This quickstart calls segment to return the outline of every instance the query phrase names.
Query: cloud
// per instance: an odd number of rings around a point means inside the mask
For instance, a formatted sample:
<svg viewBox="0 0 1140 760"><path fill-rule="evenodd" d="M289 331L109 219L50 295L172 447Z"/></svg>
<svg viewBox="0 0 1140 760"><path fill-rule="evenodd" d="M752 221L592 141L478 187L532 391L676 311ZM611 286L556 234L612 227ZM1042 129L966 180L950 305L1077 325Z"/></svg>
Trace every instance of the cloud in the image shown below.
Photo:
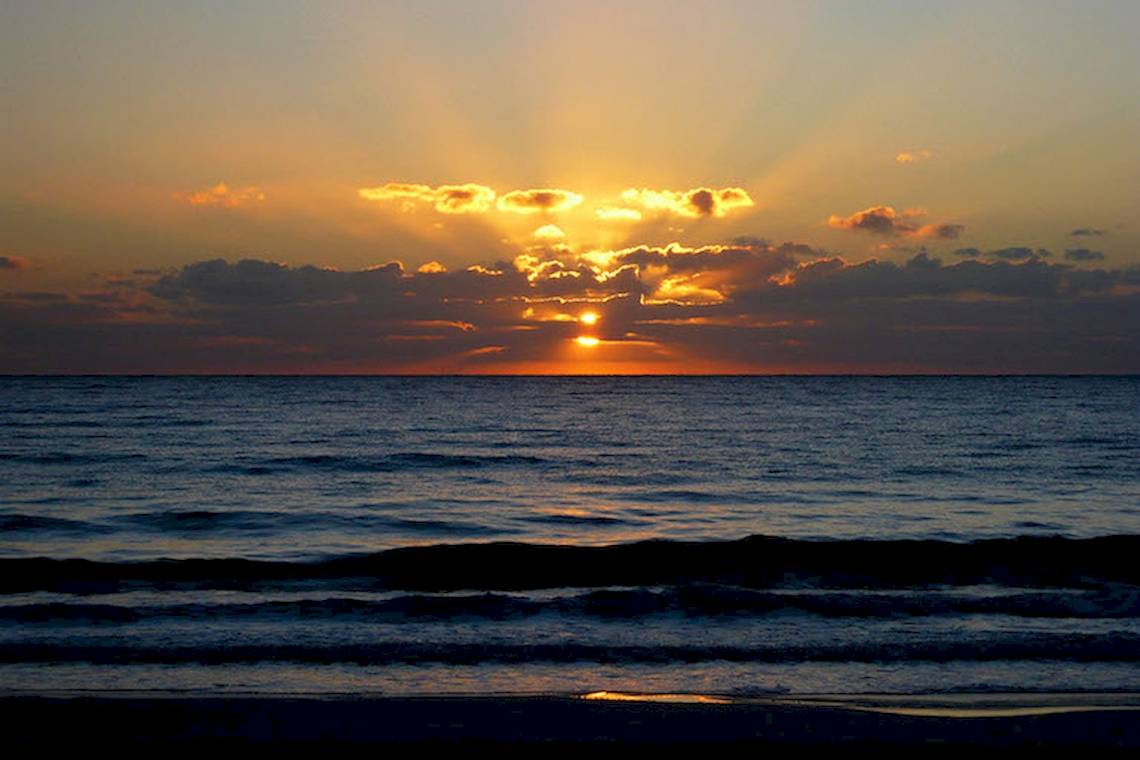
<svg viewBox="0 0 1140 760"><path fill-rule="evenodd" d="M954 253L960 257L997 259L1011 261L1033 260L1051 258L1052 252L1046 249L1038 248L1022 247L1018 246L984 251L974 247L957 249Z"/></svg>
<svg viewBox="0 0 1140 760"><path fill-rule="evenodd" d="M642 220L642 215L639 210L630 208L606 206L595 209L595 218L600 221L623 221L627 222L638 221Z"/></svg>
<svg viewBox="0 0 1140 760"><path fill-rule="evenodd" d="M449 214L482 213L490 209L495 200L496 194L494 190L483 185L471 183L459 185L441 185L436 187L420 184L398 183L389 183L381 186L361 188L357 191L360 198L371 201L403 200L407 211L418 201L432 204L437 212Z"/></svg>
<svg viewBox="0 0 1140 760"><path fill-rule="evenodd" d="M919 225L915 220L927 215L924 209L908 209L898 213L894 207L881 205L871 207L844 217L833 215L828 218L828 226L837 229L855 232L862 231L887 236L902 236L926 238L957 239L965 229L964 225L944 223Z"/></svg>
<svg viewBox="0 0 1140 760"><path fill-rule="evenodd" d="M536 239L543 240L559 240L565 237L565 233L558 226L551 224L546 224L536 229L533 234Z"/></svg>
<svg viewBox="0 0 1140 760"><path fill-rule="evenodd" d="M943 239L957 239L965 229L964 225L958 224L931 224L929 225L923 225L908 233L903 233L916 237L933 237Z"/></svg>
<svg viewBox="0 0 1140 760"><path fill-rule="evenodd" d="M865 231L878 234L890 235L899 232L900 218L894 208L889 206L875 206L855 213L847 217L840 217L836 215L829 216L828 225L833 228L854 231Z"/></svg>
<svg viewBox="0 0 1140 760"><path fill-rule="evenodd" d="M0 270L16 270L28 268L29 264L27 258L12 256L0 256Z"/></svg>
<svg viewBox="0 0 1140 760"><path fill-rule="evenodd" d="M1098 261L1102 260L1106 257L1103 252L1092 250L1085 248L1078 248L1074 249L1066 249L1064 255L1064 259L1081 262Z"/></svg>
<svg viewBox="0 0 1140 760"><path fill-rule="evenodd" d="M103 290L74 293L0 292L0 372L452 372L574 371L584 356L572 342L581 332L580 315L587 311L600 315L590 333L600 341L588 350L606 371L993 372L1140 372L1140 267L1122 269L1080 268L1047 260L1031 247L972 250L949 263L922 251L901 263L871 259L852 261L799 242L775 243L745 235L721 246L645 245L581 252L558 245L528 248L513 261L487 261L450 269L432 262L412 271L393 261L353 272L251 259L199 261L152 277L110 281Z"/></svg>
<svg viewBox="0 0 1140 760"><path fill-rule="evenodd" d="M932 150L924 149L904 151L898 153L895 158L896 162L900 164L914 164L924 162L933 158L935 155Z"/></svg>
<svg viewBox="0 0 1140 760"><path fill-rule="evenodd" d="M196 191L174 193L172 197L176 200L194 206L214 206L232 208L252 203L258 203L266 200L266 193L256 186L249 186L237 188L231 188L224 183L220 183L212 187Z"/></svg>
<svg viewBox="0 0 1140 760"><path fill-rule="evenodd" d="M1068 234L1071 236L1102 236L1108 234L1107 230L1099 228L1079 228L1073 230Z"/></svg>
<svg viewBox="0 0 1140 760"><path fill-rule="evenodd" d="M725 217L731 210L755 206L754 202L747 192L741 188L731 187L720 189L703 187L684 191L658 190L629 188L622 193L622 199L626 204L638 205L649 211L661 211L686 217Z"/></svg>
<svg viewBox="0 0 1140 760"><path fill-rule="evenodd" d="M530 214L543 212L550 213L556 213L568 210L582 203L583 199L581 195L570 191L558 189L532 189L530 190L519 190L508 192L499 198L497 206L500 211L523 214Z"/></svg>

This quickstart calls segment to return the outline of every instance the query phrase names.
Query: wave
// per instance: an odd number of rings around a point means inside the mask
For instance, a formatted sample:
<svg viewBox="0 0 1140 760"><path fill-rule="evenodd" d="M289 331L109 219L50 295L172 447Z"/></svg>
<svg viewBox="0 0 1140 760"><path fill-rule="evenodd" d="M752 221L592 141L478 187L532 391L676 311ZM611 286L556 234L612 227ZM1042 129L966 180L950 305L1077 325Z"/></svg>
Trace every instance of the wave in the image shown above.
<svg viewBox="0 0 1140 760"><path fill-rule="evenodd" d="M45 532L68 533L106 533L114 530L106 526L83 521L20 513L7 513L0 513L0 533L41 533Z"/></svg>
<svg viewBox="0 0 1140 760"><path fill-rule="evenodd" d="M260 511L239 510L225 511L197 510L171 511L159 510L129 513L115 517L113 521L165 533L195 533L236 530L249 531L270 531L301 528L380 531L389 530L446 535L458 533L475 536L501 535L512 531L467 521L396 517L388 515L371 513Z"/></svg>
<svg viewBox="0 0 1140 760"><path fill-rule="evenodd" d="M499 542L402 547L374 554L349 556L309 562L262 561L239 559L203 559L106 562L77 559L22 558L0 559L0 592L101 589L127 583L192 584L204 587L356 579L370 588L414 591L517 590L568 587L657 586L711 583L757 589L788 587L847 588L899 588L936 585L992 585L1023 587L1095 587L1111 583L1140 584L1140 535L1120 535L1081 539L1052 536L1027 536L962 543L938 540L798 540L759 536L732 541L687 542L656 540L600 547Z"/></svg>
<svg viewBox="0 0 1140 760"><path fill-rule="evenodd" d="M0 452L0 461L9 461L24 464L55 466L60 465L95 465L111 463L143 460L147 457L140 453L127 453L97 452L93 453L58 451L32 453Z"/></svg>
<svg viewBox="0 0 1140 760"><path fill-rule="evenodd" d="M807 592L772 592L720 586L698 585L656 589L609 589L541 598L495 593L456 595L411 594L382 599L340 597L242 602L204 602L138 605L55 602L0 605L0 621L28 624L116 624L158 619L189 620L332 620L367 623L426 622L457 619L496 620L531 617L544 614L609 619L631 619L654 615L681 615L685 617L750 617L773 614L803 614L834 618L890 618L947 615L998 615L1027 618L1113 619L1140 618L1140 589L1125 586L1092 592L1072 590L1029 591L995 594L930 591L903 594L865 591Z"/></svg>
<svg viewBox="0 0 1140 760"><path fill-rule="evenodd" d="M386 455L341 455L323 454L269 458L257 460L233 462L201 468L209 472L255 475L265 475L286 472L310 471L380 473L413 470L470 469L494 467L530 466L547 464L548 460L538 457L522 455L478 455L472 454L456 455L420 452L400 452Z"/></svg>
<svg viewBox="0 0 1140 760"><path fill-rule="evenodd" d="M863 662L892 663L1032 660L1062 662L1136 662L1140 656L1140 635L1120 632L1108 634L1001 633L977 635L963 640L909 640L824 644L761 643L752 645L652 644L622 644L566 641L559 643L493 642L473 643L397 640L368 643L263 643L176 644L151 647L107 641L76 641L68 643L0 643L0 663L49 663L82 662L97 664L152 663L174 664L179 663L216 664L274 662L375 665L437 663L460 666L489 663L693 663L715 661L759 663L820 662Z"/></svg>

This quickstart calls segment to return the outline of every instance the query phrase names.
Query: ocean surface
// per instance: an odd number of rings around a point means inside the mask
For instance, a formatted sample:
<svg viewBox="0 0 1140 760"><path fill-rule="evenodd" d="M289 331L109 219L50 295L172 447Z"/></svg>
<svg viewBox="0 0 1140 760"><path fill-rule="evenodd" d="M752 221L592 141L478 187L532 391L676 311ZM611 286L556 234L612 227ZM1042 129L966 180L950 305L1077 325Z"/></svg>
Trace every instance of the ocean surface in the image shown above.
<svg viewBox="0 0 1140 760"><path fill-rule="evenodd" d="M0 691L150 690L203 692L434 693L641 691L739 694L910 693L969 691L1140 691L1140 378L847 378L77 378L0 378Z"/></svg>

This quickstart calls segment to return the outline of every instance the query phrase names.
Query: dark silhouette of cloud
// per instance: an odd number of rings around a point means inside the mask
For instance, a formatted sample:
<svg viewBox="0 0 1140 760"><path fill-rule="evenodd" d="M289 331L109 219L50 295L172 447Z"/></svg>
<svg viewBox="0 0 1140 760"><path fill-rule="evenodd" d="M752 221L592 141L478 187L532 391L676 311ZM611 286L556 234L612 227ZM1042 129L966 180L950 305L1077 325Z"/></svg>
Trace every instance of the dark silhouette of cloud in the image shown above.
<svg viewBox="0 0 1140 760"><path fill-rule="evenodd" d="M200 261L149 279L108 281L104 289L78 293L0 292L0 370L7 372L335 372L512 371L533 366L573 370L567 357L624 356L665 372L707 366L736 371L1140 372L1140 269L1082 269L1049 261L1029 247L966 254L949 264L923 250L902 263L873 259L854 262L800 243L775 243L744 236L729 244L691 248L674 244L577 253L563 246L529 249L514 260L413 271L395 262L353 272L259 260ZM600 343L588 349L574 344L582 329L578 316L588 310L600 316L590 333Z"/></svg>
<svg viewBox="0 0 1140 760"><path fill-rule="evenodd" d="M985 258L1015 261L1050 258L1053 254L1049 250L1041 248L1019 247L1010 247L985 251L972 247L955 250L955 254L962 257L975 258Z"/></svg>
<svg viewBox="0 0 1140 760"><path fill-rule="evenodd" d="M1071 231L1069 236L1102 236L1108 234L1107 230L1099 228L1079 228Z"/></svg>
<svg viewBox="0 0 1140 760"><path fill-rule="evenodd" d="M1098 261L1104 260L1105 256L1103 252L1092 250L1085 248L1077 248L1075 249L1066 249L1064 257L1069 260L1081 262Z"/></svg>
<svg viewBox="0 0 1140 760"><path fill-rule="evenodd" d="M900 212L890 206L881 205L871 207L844 217L833 215L828 219L828 227L855 232L861 231L887 236L904 236L924 238L956 239L965 231L964 225L947 223L927 224L920 224L915 221L927 215L923 209L911 209Z"/></svg>

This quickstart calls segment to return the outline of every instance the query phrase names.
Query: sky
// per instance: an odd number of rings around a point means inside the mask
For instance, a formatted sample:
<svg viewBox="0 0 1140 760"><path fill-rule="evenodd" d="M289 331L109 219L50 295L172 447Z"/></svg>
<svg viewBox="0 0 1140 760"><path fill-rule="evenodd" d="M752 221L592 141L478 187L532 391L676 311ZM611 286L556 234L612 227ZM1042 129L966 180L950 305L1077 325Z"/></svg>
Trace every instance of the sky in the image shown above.
<svg viewBox="0 0 1140 760"><path fill-rule="evenodd" d="M0 373L1140 373L1140 45L1140 4L1133 2L452 2L9 2L0 5Z"/></svg>

